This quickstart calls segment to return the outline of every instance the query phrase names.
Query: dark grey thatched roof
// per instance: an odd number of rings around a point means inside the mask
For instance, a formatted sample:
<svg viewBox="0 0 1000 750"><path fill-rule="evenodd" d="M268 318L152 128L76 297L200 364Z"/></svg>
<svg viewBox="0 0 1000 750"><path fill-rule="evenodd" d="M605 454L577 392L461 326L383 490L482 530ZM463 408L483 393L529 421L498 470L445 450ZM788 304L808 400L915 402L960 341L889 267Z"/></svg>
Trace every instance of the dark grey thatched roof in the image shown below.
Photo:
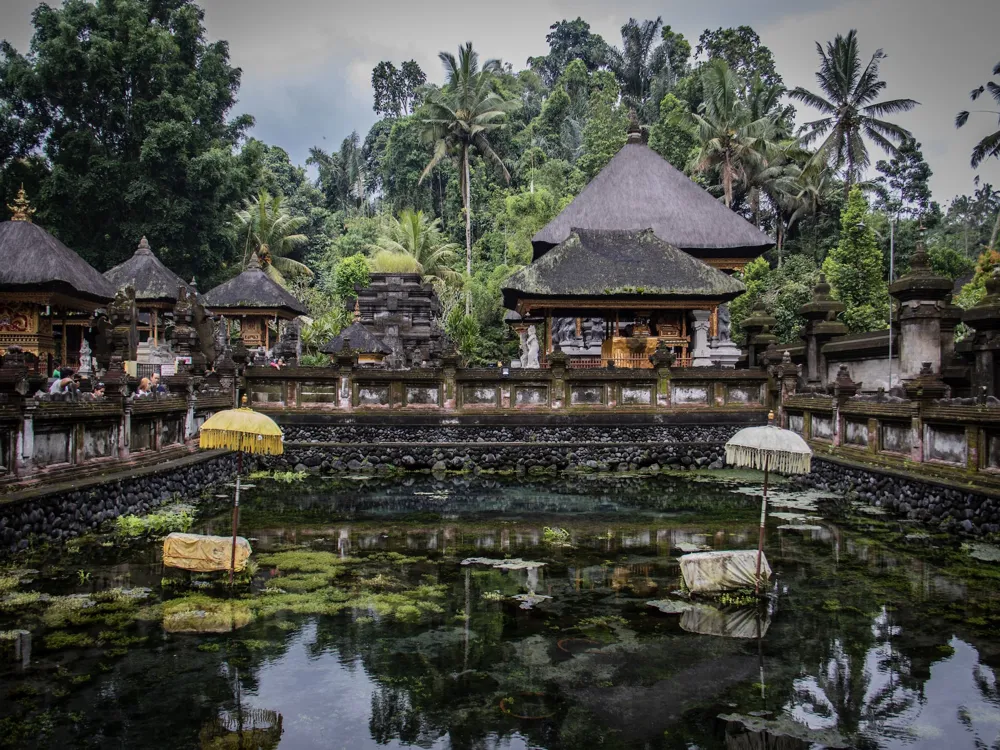
<svg viewBox="0 0 1000 750"><path fill-rule="evenodd" d="M519 298L572 297L665 297L733 299L745 290L744 284L663 241L650 229L639 231L594 231L574 228L568 239L525 268L512 275L503 289L505 307L514 308Z"/></svg>
<svg viewBox="0 0 1000 750"><path fill-rule="evenodd" d="M384 344L363 325L359 321L355 321L327 344L322 347L320 351L324 353L333 354L339 353L345 348L367 354L373 354L377 353L386 354L391 353L391 349Z"/></svg>
<svg viewBox="0 0 1000 750"><path fill-rule="evenodd" d="M183 286L194 294L194 290L182 278L166 267L153 253L146 238L142 237L137 250L132 257L123 263L105 272L104 275L118 290L130 284L135 289L137 302L148 301L176 302L179 288Z"/></svg>
<svg viewBox="0 0 1000 750"><path fill-rule="evenodd" d="M301 303L279 284L269 277L263 269L256 254L254 254L246 270L238 276L216 287L204 294L204 305L211 309L225 308L262 309L275 309L287 311L295 315L306 314L307 310Z"/></svg>
<svg viewBox="0 0 1000 750"><path fill-rule="evenodd" d="M28 221L0 221L0 291L46 291L64 294L99 303L108 302L114 297L116 289L96 270L73 251L39 226Z"/></svg>
<svg viewBox="0 0 1000 750"><path fill-rule="evenodd" d="M630 139L607 165L561 213L532 238L537 259L551 248L567 239L572 227L597 230L639 230L651 227L659 238L683 250L725 250L727 255L757 255L775 244L771 239L750 223L732 211L643 143Z"/></svg>

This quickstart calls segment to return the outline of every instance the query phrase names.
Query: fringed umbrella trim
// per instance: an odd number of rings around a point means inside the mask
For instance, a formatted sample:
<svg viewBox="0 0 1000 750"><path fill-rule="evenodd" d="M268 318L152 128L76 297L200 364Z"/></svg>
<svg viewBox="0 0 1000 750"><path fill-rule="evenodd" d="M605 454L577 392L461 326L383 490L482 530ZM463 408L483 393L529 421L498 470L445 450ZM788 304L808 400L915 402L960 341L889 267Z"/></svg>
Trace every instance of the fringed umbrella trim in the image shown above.
<svg viewBox="0 0 1000 750"><path fill-rule="evenodd" d="M810 472L811 464L811 453L801 453L784 450L771 450L739 445L726 444L726 463L739 468L764 469L783 474L805 474Z"/></svg>
<svg viewBox="0 0 1000 750"><path fill-rule="evenodd" d="M232 430L201 429L199 446L203 449L224 449L254 454L279 455L283 453L282 435L267 435L255 434Z"/></svg>

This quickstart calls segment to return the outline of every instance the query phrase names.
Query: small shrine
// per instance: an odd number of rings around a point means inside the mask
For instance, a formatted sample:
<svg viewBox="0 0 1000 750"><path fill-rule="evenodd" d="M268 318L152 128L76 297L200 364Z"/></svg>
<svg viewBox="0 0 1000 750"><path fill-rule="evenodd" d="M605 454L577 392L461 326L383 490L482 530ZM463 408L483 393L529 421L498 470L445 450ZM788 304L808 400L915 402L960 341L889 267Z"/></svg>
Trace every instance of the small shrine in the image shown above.
<svg viewBox="0 0 1000 750"><path fill-rule="evenodd" d="M203 299L206 310L225 319L228 333L230 322L239 321L241 341L249 349L262 348L266 351L271 349L272 343L270 323L274 322L276 335L279 321L288 321L307 313L306 307L264 271L256 253L254 253L244 272L205 293Z"/></svg>
<svg viewBox="0 0 1000 750"><path fill-rule="evenodd" d="M515 314L507 317L522 339L522 366L531 367L535 341L540 341L541 365L556 348L569 356L570 366L648 368L651 353L664 346L681 366L734 366L743 355L730 338L727 303L744 292L744 285L730 275L774 245L773 239L728 208L647 146L641 129L633 123L626 144L563 211L533 237L533 263L512 275L503 289L504 305Z"/></svg>
<svg viewBox="0 0 1000 750"><path fill-rule="evenodd" d="M22 187L13 205L8 206L12 213L11 221L0 222L0 351L15 345L24 353L37 359L39 370L50 373L55 360L74 365L80 365L80 351L89 360L91 348L86 336L93 324L93 313L104 306L114 297L115 289L100 273L60 241L32 221L33 212Z"/></svg>
<svg viewBox="0 0 1000 750"><path fill-rule="evenodd" d="M386 356L392 353L392 350L362 324L359 305L356 304L355 310L354 321L329 342L319 350L323 353L331 355L331 359L343 352L349 352L358 354L358 364L364 364L377 365L382 364Z"/></svg>
<svg viewBox="0 0 1000 750"><path fill-rule="evenodd" d="M162 263L153 252L145 236L140 241L137 249L131 258L104 273L105 278L118 290L130 285L135 293L135 301L138 314L137 328L139 351L137 356L140 362L145 361L165 340L166 321L165 316L172 311L178 299L178 290L183 289L192 295L196 294L194 288Z"/></svg>
<svg viewBox="0 0 1000 750"><path fill-rule="evenodd" d="M356 288L358 321L389 350L385 357L386 364L392 368L416 367L439 360L445 348L446 333L438 320L442 310L440 301L432 285L423 282L419 273L372 273L368 287Z"/></svg>

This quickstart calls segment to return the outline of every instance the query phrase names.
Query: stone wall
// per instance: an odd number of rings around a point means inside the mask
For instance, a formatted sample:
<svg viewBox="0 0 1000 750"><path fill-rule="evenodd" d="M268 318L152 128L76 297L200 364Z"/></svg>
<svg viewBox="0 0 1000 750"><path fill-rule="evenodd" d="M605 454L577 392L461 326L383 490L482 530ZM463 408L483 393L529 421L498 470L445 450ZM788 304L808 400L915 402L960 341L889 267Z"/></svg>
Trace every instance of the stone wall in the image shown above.
<svg viewBox="0 0 1000 750"><path fill-rule="evenodd" d="M723 424L701 425L662 425L652 424L628 426L598 425L457 425L453 426L380 424L313 424L283 424L283 429L286 442L361 443L368 444L391 443L410 443L417 445L432 443L577 443L725 443L742 425Z"/></svg>
<svg viewBox="0 0 1000 750"><path fill-rule="evenodd" d="M507 443L422 444L393 445L387 444L289 444L282 456L261 458L262 465L275 469L309 471L323 474L341 472L368 473L386 473L397 470L468 471L522 471L530 473L568 470L656 472L665 469L723 468L724 463L723 443L673 443L669 444L643 443Z"/></svg>
<svg viewBox="0 0 1000 750"><path fill-rule="evenodd" d="M21 501L10 499L0 505L0 554L28 548L30 541L63 541L98 528L100 524L122 515L146 513L177 496L187 499L195 497L212 485L228 480L235 475L236 457L231 454L200 461L180 461L176 467L98 484L84 489L52 493Z"/></svg>
<svg viewBox="0 0 1000 750"><path fill-rule="evenodd" d="M825 460L813 458L811 474L795 479L800 485L838 493L855 492L860 502L884 508L888 511L944 530L976 536L1000 532L1000 500L961 489L913 479Z"/></svg>

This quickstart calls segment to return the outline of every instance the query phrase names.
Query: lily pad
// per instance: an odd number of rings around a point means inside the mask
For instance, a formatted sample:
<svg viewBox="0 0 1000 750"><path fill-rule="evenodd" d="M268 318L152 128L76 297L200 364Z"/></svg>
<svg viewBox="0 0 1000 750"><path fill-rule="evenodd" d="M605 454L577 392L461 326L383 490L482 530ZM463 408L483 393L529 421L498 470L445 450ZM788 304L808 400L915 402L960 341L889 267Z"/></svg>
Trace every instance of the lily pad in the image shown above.
<svg viewBox="0 0 1000 750"><path fill-rule="evenodd" d="M673 600L653 600L647 602L647 606L655 607L661 612L667 614L681 614L688 610L692 606L690 603Z"/></svg>
<svg viewBox="0 0 1000 750"><path fill-rule="evenodd" d="M494 568L502 570L529 570L539 568L547 563L532 561L525 561L519 558L501 559L478 557L466 558L460 563L463 565L487 565Z"/></svg>
<svg viewBox="0 0 1000 750"><path fill-rule="evenodd" d="M1000 547L980 542L969 544L969 555L974 559L986 562L1000 562Z"/></svg>
<svg viewBox="0 0 1000 750"><path fill-rule="evenodd" d="M534 606L542 602L542 601L552 599L552 596L540 595L533 593L529 593L527 594L519 594L512 597L513 600L520 602L520 609L529 610L533 609Z"/></svg>
<svg viewBox="0 0 1000 750"><path fill-rule="evenodd" d="M848 741L833 729L812 729L787 717L770 720L749 715L727 714L721 714L717 717L723 721L740 723L750 732L765 732L772 738L783 737L820 745L830 748L850 748Z"/></svg>

